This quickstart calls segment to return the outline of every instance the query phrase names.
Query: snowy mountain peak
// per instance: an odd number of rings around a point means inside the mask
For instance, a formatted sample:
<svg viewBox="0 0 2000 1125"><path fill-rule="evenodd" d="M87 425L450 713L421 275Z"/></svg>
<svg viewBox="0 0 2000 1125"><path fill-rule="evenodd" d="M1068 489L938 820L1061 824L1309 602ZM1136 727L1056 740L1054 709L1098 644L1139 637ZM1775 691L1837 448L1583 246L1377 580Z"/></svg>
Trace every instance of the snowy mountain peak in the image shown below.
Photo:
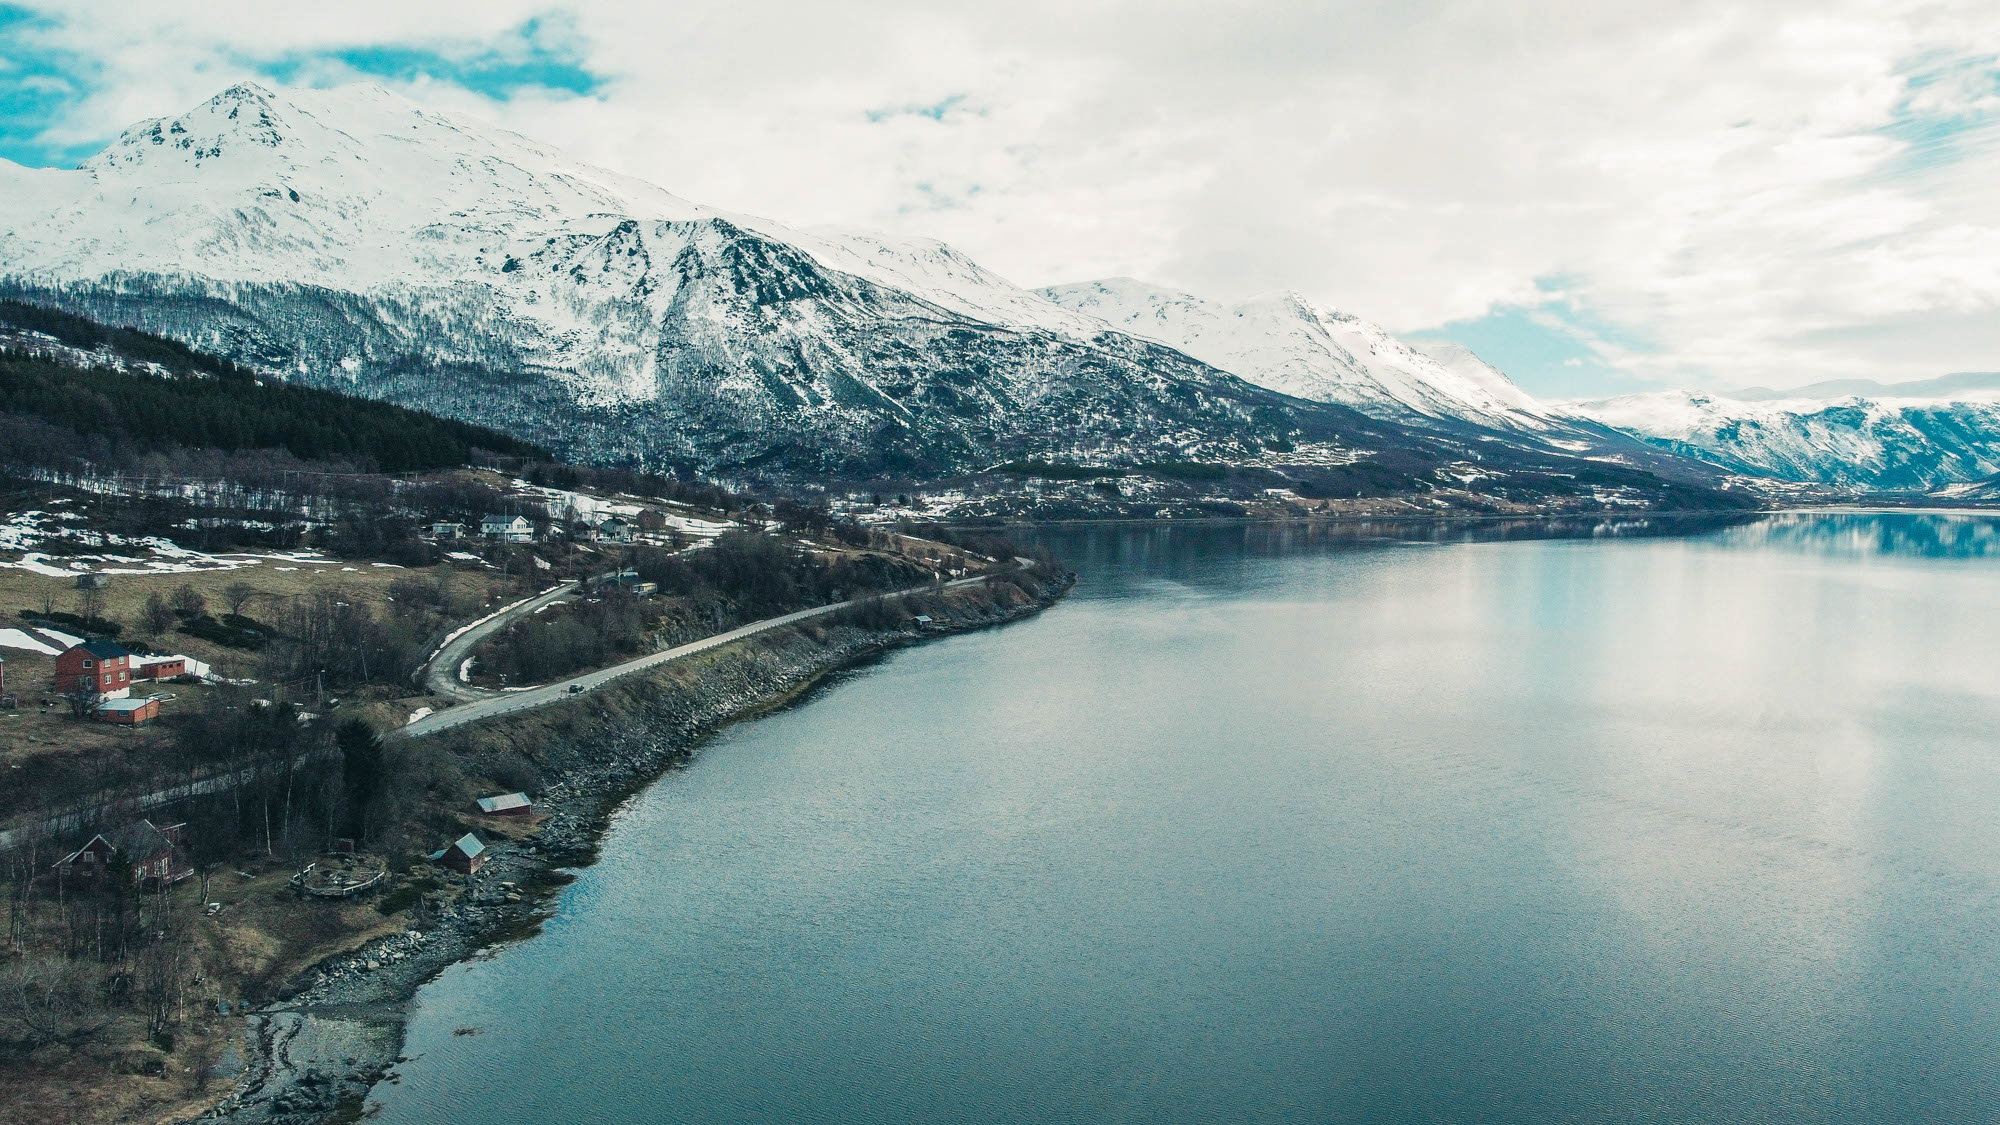
<svg viewBox="0 0 2000 1125"><path fill-rule="evenodd" d="M1100 318L1122 331L1157 340L1247 380L1299 398L1336 403L1394 421L1453 420L1508 429L1543 430L1556 415L1478 359L1445 364L1408 346L1378 325L1324 305L1293 289L1228 305L1125 277L1046 288L1041 292L1056 304Z"/></svg>
<svg viewBox="0 0 2000 1125"><path fill-rule="evenodd" d="M698 467L702 471L952 472L1023 457L1225 459L1248 451L1420 447L1462 451L1467 422L1532 460L1597 448L1599 434L1580 434L1484 365L1440 364L1373 325L1291 292L1228 305L1125 278L1036 292L1016 286L945 243L841 229L805 230L701 205L494 126L427 109L377 86L278 91L240 83L183 113L137 124L76 170L30 169L0 161L0 292L163 333L269 372L470 418L597 458Z"/></svg>
<svg viewBox="0 0 2000 1125"><path fill-rule="evenodd" d="M1659 447L1741 473L1864 490L1921 490L1990 478L2000 471L2000 403L1841 395L1824 398L1801 397L1748 401L1703 391L1673 390L1644 392L1569 405L1577 413L1636 436Z"/></svg>

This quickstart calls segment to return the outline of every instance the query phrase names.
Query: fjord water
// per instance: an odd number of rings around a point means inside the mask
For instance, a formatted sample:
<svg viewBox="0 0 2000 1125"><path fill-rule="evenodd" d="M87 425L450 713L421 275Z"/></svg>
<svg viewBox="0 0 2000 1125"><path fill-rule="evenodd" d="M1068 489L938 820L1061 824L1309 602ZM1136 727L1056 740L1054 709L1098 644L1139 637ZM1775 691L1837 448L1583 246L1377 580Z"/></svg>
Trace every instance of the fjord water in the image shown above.
<svg viewBox="0 0 2000 1125"><path fill-rule="evenodd" d="M631 803L540 935L448 972L420 994L400 1083L375 1090L382 1122L929 1121L1985 1121L2000 1116L2000 658L2000 521L1899 514L1765 517L1725 528L1632 523L1563 528L1454 526L1096 528L1045 537L1083 576L1071 599L1034 620L899 651L788 710L737 726Z"/></svg>

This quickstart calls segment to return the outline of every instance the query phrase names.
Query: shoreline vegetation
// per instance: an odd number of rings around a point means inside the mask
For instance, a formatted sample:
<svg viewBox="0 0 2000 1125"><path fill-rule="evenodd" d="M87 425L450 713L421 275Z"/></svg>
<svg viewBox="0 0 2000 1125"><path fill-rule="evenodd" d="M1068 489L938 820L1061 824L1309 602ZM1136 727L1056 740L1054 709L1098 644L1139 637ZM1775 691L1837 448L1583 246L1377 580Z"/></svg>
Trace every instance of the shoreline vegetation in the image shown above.
<svg viewBox="0 0 2000 1125"><path fill-rule="evenodd" d="M573 879L567 871L593 863L611 816L625 801L689 760L708 739L727 726L795 703L837 674L926 639L1006 624L1050 607L1073 587L1073 573L999 575L991 582L930 593L921 607L876 606L761 634L633 676L579 700L434 736L454 753L484 762L510 754L527 759L546 780L533 831L489 841L489 861L475 876L452 876L436 911L417 909L414 924L297 969L276 1000L245 1018L242 1073L235 1088L194 1120L265 1124L357 1120L369 1089L400 1062L409 1002L421 985L450 967L498 944L537 933L552 894Z"/></svg>

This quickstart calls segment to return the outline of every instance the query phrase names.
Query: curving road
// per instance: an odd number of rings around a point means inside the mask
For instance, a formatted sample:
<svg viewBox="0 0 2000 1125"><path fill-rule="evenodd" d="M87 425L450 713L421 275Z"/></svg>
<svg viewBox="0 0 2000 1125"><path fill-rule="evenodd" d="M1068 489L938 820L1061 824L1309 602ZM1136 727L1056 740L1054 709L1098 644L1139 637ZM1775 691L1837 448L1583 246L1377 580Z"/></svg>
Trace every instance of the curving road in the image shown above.
<svg viewBox="0 0 2000 1125"><path fill-rule="evenodd" d="M933 590L967 586L987 580L986 574L938 585L928 584L884 595L872 595L761 620L727 632L551 684L518 691L498 692L474 688L456 681L456 669L478 640L514 620L570 593L577 583L568 582L498 610L447 641L419 673L422 679L440 693L470 701L385 733L382 737L420 737L496 716L537 708L579 694L632 673L767 631L852 607L876 597L900 597ZM256 775L256 767L247 767L150 793L98 809L67 814L0 833L0 853L10 850L34 838L46 838L67 832L113 808L141 812L192 797L233 788ZM311 756L302 756L297 764L304 765ZM569 686L577 685L582 691L572 693Z"/></svg>
<svg viewBox="0 0 2000 1125"><path fill-rule="evenodd" d="M444 643L419 672L419 683L433 693L461 700L477 700L489 698L498 693L461 682L457 677L458 668L481 640L523 616L565 597L576 589L578 580L569 580L543 592L510 604L458 632Z"/></svg>
<svg viewBox="0 0 2000 1125"><path fill-rule="evenodd" d="M535 709L583 693L633 673L761 633L857 606L878 596L898 598L921 592L965 586L987 581L987 574L938 585L928 584L888 594L857 598L765 619L720 634L539 687L497 693L481 691L470 701L410 723L387 736L422 737L495 716ZM439 665L451 670L454 688L465 688L455 680L456 662L444 663L445 650L440 650L428 675L436 677ZM516 615L533 610L525 602L501 612ZM445 649L458 643L457 637Z"/></svg>

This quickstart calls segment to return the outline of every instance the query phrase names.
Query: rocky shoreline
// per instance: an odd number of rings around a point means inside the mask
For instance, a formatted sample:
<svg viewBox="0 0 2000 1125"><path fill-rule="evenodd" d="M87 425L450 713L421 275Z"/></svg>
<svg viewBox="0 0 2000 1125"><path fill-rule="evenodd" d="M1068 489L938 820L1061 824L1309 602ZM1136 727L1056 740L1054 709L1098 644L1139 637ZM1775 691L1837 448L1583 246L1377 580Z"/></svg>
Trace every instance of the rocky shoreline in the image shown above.
<svg viewBox="0 0 2000 1125"><path fill-rule="evenodd" d="M691 688L639 676L626 691L637 706L542 754L553 778L537 803L549 814L535 835L518 842L493 842L484 869L460 883L465 893L432 921L331 958L300 974L286 997L247 1016L244 1074L231 1094L194 1120L261 1125L312 1125L360 1117L368 1091L400 1063L408 1006L418 987L445 969L502 940L534 931L554 890L570 881L562 870L590 863L610 815L623 800L690 756L702 741L727 724L790 701L828 675L896 647L938 636L1007 623L1040 611L1069 592L1074 575L1043 582L1024 605L951 605L922 626L868 631L845 625L827 631L822 641L797 632L722 654Z"/></svg>

